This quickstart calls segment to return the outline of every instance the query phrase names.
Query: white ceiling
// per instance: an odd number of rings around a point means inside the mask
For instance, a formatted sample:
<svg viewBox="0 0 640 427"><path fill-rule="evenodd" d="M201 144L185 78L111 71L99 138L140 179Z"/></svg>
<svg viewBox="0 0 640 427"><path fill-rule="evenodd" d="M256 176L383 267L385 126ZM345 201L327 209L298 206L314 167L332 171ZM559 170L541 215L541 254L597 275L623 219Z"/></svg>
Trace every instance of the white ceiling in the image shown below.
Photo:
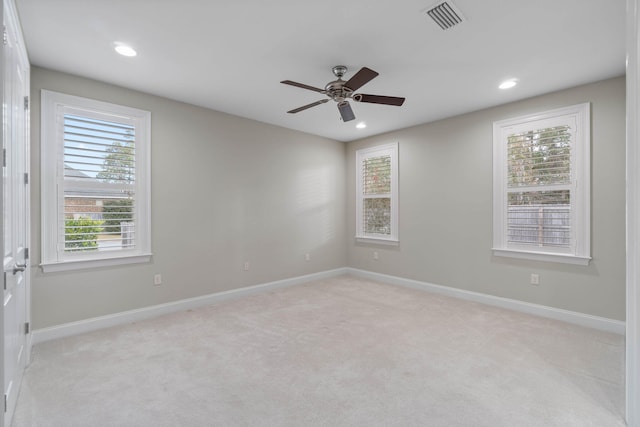
<svg viewBox="0 0 640 427"><path fill-rule="evenodd" d="M623 74L625 70L625 0L452 0L467 20L445 32L422 12L436 3L430 0L326 0L320 1L286 0L16 0L30 59L35 65L83 76L244 117L342 141L357 139ZM345 81L364 65L381 74L358 91L363 93L407 97L404 106L398 107L351 102L357 119L343 124L333 101L293 115L285 111L322 99L324 95L278 83L285 78L321 88L334 77L330 69L337 64L349 66ZM124 58L113 51L113 42L126 42L139 51L136 58ZM520 84L507 92L496 88L506 78L518 78ZM354 128L359 121L366 121L367 129Z"/></svg>

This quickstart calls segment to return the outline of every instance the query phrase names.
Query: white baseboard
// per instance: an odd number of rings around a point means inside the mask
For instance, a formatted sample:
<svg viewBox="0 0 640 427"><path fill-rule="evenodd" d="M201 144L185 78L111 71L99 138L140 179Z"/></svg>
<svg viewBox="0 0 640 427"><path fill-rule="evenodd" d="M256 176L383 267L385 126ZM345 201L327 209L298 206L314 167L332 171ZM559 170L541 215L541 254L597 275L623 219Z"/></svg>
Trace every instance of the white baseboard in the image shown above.
<svg viewBox="0 0 640 427"><path fill-rule="evenodd" d="M114 326L126 324L167 314L204 306L242 297L263 293L275 289L292 286L312 281L343 275L347 273L347 268L341 268L312 274L226 291L167 303L93 318L35 330L31 335L33 345L47 341L84 333Z"/></svg>
<svg viewBox="0 0 640 427"><path fill-rule="evenodd" d="M80 334L114 326L122 325L163 315L200 307L238 298L267 292L275 289L297 285L317 280L348 274L382 282L440 294L549 318L618 334L625 335L625 323L621 321L505 298L488 295L454 288L357 269L344 267L337 269L226 291L113 314L35 330L30 335L32 345L52 340Z"/></svg>
<svg viewBox="0 0 640 427"><path fill-rule="evenodd" d="M444 295L456 298L472 301L525 313L567 322L582 326L623 335L625 334L625 322L546 306L480 293L403 278L352 268L347 268L348 273L355 276L390 284L397 285Z"/></svg>

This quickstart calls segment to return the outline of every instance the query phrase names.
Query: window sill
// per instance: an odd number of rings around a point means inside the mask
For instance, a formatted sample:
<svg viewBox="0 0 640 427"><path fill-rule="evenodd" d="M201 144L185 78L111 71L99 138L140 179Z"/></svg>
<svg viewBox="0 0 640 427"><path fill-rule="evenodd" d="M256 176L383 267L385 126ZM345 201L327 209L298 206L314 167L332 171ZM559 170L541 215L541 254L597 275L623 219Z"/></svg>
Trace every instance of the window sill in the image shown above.
<svg viewBox="0 0 640 427"><path fill-rule="evenodd" d="M68 261L52 263L44 263L40 264L43 273L49 273L67 271L79 270L114 266L150 262L152 254L143 254L139 255L131 256L97 259Z"/></svg>
<svg viewBox="0 0 640 427"><path fill-rule="evenodd" d="M355 240L356 240L357 243L363 243L374 244L394 246L399 246L399 242L398 240L390 239L386 239L371 237L356 236Z"/></svg>
<svg viewBox="0 0 640 427"><path fill-rule="evenodd" d="M494 256L505 257L537 261L552 262L586 266L590 264L591 257L585 257L565 254L542 252L532 252L507 249L499 249L493 248L492 250Z"/></svg>

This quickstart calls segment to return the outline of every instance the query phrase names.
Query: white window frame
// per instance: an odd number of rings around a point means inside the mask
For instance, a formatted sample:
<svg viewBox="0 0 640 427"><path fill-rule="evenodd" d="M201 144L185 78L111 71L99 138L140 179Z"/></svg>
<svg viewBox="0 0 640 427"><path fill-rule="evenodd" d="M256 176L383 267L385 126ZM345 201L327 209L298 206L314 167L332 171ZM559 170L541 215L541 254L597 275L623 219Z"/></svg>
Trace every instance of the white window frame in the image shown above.
<svg viewBox="0 0 640 427"><path fill-rule="evenodd" d="M581 265L588 265L591 259L590 250L590 103L576 105L494 122L493 127L493 202L493 255L498 256ZM572 132L570 201L571 205L571 247L562 249L547 247L536 248L529 245L516 245L507 241L507 221L508 173L507 144L508 134L544 128L563 124L571 126ZM540 186L541 191L551 186Z"/></svg>
<svg viewBox="0 0 640 427"><path fill-rule="evenodd" d="M363 242L397 245L399 241L398 232L398 142L362 149L356 151L356 241ZM363 187L362 164L365 159L373 157L386 156L387 154L391 159L391 192L389 196L391 200L391 216L390 223L391 231L390 235L374 233L365 233L363 230L363 202L366 197L363 193Z"/></svg>
<svg viewBox="0 0 640 427"><path fill-rule="evenodd" d="M147 262L151 261L150 166L151 114L147 111L42 89L41 94L41 266L43 272L52 272ZM130 124L136 128L136 172L135 187L136 201L135 220L136 228L134 248L115 251L108 251L65 254L63 242L58 242L59 230L59 216L63 215L64 195L63 171L64 167L64 115L68 112L100 119Z"/></svg>

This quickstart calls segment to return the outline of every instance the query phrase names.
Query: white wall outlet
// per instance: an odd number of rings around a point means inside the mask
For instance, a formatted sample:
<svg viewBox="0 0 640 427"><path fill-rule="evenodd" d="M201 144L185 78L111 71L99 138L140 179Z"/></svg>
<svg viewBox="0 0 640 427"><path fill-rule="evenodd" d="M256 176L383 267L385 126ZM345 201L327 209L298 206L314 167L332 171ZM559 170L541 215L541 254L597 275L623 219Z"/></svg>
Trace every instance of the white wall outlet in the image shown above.
<svg viewBox="0 0 640 427"><path fill-rule="evenodd" d="M530 278L530 283L533 285L539 285L539 274L533 273L531 273Z"/></svg>
<svg viewBox="0 0 640 427"><path fill-rule="evenodd" d="M154 285L157 286L162 284L162 278L161 274L155 274L154 277Z"/></svg>
<svg viewBox="0 0 640 427"><path fill-rule="evenodd" d="M245 261L244 264L243 269L244 267L244 271L249 271L250 266L249 261Z"/></svg>
<svg viewBox="0 0 640 427"><path fill-rule="evenodd" d="M373 258L374 260L378 260L379 259L379 255L377 251L374 251L373 254Z"/></svg>
<svg viewBox="0 0 640 427"><path fill-rule="evenodd" d="M310 255L311 254L307 253L305 255L305 261L310 261Z"/></svg>

